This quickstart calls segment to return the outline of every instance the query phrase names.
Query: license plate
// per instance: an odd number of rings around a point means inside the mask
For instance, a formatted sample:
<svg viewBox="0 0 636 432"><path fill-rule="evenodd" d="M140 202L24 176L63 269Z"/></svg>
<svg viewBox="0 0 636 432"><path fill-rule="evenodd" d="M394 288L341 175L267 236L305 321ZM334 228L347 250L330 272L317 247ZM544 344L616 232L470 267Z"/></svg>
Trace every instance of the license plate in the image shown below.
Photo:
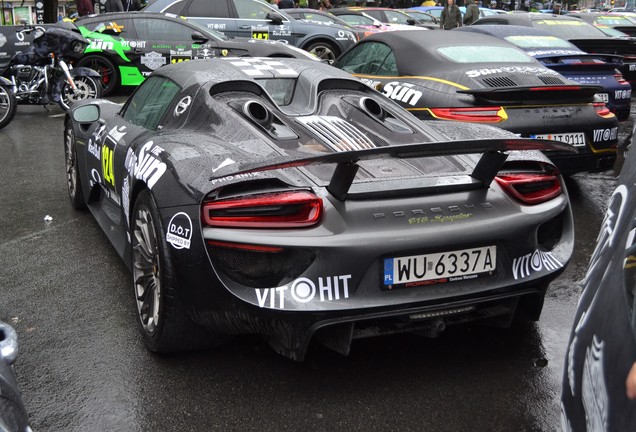
<svg viewBox="0 0 636 432"><path fill-rule="evenodd" d="M609 101L609 97L607 93L598 93L594 96L595 102L599 102L608 103Z"/></svg>
<svg viewBox="0 0 636 432"><path fill-rule="evenodd" d="M483 247L458 250L446 252L384 259L384 285L389 286L403 284L417 284L418 282L429 281L448 278L450 282L461 280L470 279L482 273L492 272L496 270L496 245Z"/></svg>
<svg viewBox="0 0 636 432"><path fill-rule="evenodd" d="M531 138L541 139L554 140L566 143L571 145L575 147L585 146L585 134L582 132L578 132L576 133L563 133L541 134L531 135Z"/></svg>

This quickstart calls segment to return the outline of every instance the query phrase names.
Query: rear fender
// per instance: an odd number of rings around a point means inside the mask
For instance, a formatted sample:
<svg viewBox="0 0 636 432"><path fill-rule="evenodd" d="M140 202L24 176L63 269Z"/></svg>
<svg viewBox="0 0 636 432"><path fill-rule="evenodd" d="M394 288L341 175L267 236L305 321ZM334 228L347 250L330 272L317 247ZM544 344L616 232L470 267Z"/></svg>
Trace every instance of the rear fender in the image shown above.
<svg viewBox="0 0 636 432"><path fill-rule="evenodd" d="M11 86L13 85L12 82L7 79L7 78L0 76L0 85L7 86Z"/></svg>

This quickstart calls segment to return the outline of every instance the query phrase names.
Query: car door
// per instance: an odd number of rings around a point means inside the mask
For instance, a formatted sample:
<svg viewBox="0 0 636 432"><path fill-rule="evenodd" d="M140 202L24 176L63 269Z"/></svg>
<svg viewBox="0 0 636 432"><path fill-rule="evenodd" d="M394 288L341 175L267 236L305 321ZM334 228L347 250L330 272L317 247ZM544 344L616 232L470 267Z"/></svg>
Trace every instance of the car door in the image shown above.
<svg viewBox="0 0 636 432"><path fill-rule="evenodd" d="M127 244L126 235L130 213L130 195L133 179L142 180L150 190L167 169L159 157L163 149L153 144L153 138L160 127L160 122L175 96L180 90L180 86L164 77L154 76L146 80L130 98L120 113L101 124L90 137L86 146L86 164L90 179L89 183L91 187L98 185L101 191L100 198L95 205L94 215L102 227L110 233L109 238L120 255Z"/></svg>
<svg viewBox="0 0 636 432"><path fill-rule="evenodd" d="M109 237L118 253L123 252L126 244L125 229L127 222L127 194L129 190L127 186L123 184L123 168L129 145L140 135L145 132L142 128L126 121L121 116L117 115L101 123L89 138L85 146L86 152L85 159L90 189L96 188L100 191L99 198L89 203L100 226L109 233Z"/></svg>
<svg viewBox="0 0 636 432"><path fill-rule="evenodd" d="M293 45L297 44L294 33L293 23L278 10L258 0L230 0L235 9L237 18L238 36L260 39L284 40ZM267 17L271 14L276 14L282 17L282 22L276 22Z"/></svg>
<svg viewBox="0 0 636 432"><path fill-rule="evenodd" d="M178 16L182 16L207 28L218 31L229 37L235 37L239 36L235 17L234 8L230 8L231 4L231 0L217 0L213 1L205 0L184 0L180 1L176 1L165 9L153 10L151 5L147 6L148 11L157 11L174 14Z"/></svg>

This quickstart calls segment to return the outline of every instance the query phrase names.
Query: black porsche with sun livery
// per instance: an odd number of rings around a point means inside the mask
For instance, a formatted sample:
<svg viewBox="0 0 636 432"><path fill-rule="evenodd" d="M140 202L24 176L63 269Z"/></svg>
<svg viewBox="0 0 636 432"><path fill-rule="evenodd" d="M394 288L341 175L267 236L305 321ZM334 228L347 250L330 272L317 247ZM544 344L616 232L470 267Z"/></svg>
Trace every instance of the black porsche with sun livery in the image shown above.
<svg viewBox="0 0 636 432"><path fill-rule="evenodd" d="M290 57L311 59L316 58L307 52L286 44L274 41L264 41L246 38L229 39L221 33L207 29L193 22L174 16L158 13L125 12L89 16L80 18L76 23L83 34L91 43L77 65L89 67L101 73L105 96L111 93L119 86L137 86L155 70L162 66L192 60L228 56Z"/></svg>
<svg viewBox="0 0 636 432"><path fill-rule="evenodd" d="M508 326L512 318L538 320L549 283L565 268L573 251L573 226L569 199L560 173L539 150L570 151L570 146L553 141L524 139L490 126L421 121L347 73L322 63L296 59L221 58L203 62L193 61L159 68L139 86L124 105L101 100L75 104L65 119L66 170L71 203L76 209L88 208L132 272L132 293L145 343L152 351L167 352L224 340L229 334L262 334L278 352L300 361L313 338L346 355L354 338L406 331L436 334L450 325L476 320Z"/></svg>
<svg viewBox="0 0 636 432"><path fill-rule="evenodd" d="M615 162L618 134L618 120L603 102L594 103L595 94L603 89L599 86L578 84L547 68L521 50L497 38L488 35L459 32L386 32L366 37L337 60L335 66L347 71L400 104L421 119L432 119L489 124L511 131L523 137L552 139L564 142L576 148L577 154L550 152L549 156L564 173L569 174L584 171L610 169Z"/></svg>

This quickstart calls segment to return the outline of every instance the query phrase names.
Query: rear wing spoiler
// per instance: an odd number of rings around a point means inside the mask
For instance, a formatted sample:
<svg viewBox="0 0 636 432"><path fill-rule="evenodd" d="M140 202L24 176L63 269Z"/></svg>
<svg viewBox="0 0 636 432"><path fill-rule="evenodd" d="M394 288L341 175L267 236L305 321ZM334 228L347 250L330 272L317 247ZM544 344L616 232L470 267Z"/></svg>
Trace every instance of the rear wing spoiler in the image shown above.
<svg viewBox="0 0 636 432"><path fill-rule="evenodd" d="M552 101L557 100L561 103L573 103L592 102L595 94L604 90L601 86L583 85L576 85L564 84L566 85L542 86L528 86L512 87L484 88L461 90L457 90L457 93L467 94L471 95L480 100L496 103L515 103L523 105L546 101Z"/></svg>
<svg viewBox="0 0 636 432"><path fill-rule="evenodd" d="M360 161L388 158L395 158L404 159L422 157L434 157L467 154L483 154L470 175L471 181L469 188L475 189L488 187L502 167L508 156L507 151L546 150L576 153L577 149L567 144L551 140L535 139L507 139L468 140L445 142L436 142L391 146L355 151L340 152L306 158L290 159L271 165L258 165L254 164L242 166L240 171L232 174L234 176L259 172L291 168L299 168L310 165L323 164L337 164L336 168L327 188L330 194L340 201L345 200L359 168ZM468 187L463 184L462 188ZM213 176L210 180L217 178Z"/></svg>
<svg viewBox="0 0 636 432"><path fill-rule="evenodd" d="M548 62L550 68L554 70L576 70L585 67L585 70L609 70L623 66L623 56L611 54L605 54L600 53L596 54L548 54L535 56L536 59L543 62ZM573 60L578 60L582 63L576 64L564 64L563 61L570 61Z"/></svg>
<svg viewBox="0 0 636 432"><path fill-rule="evenodd" d="M631 37L632 37L636 36L636 26L613 26L614 29L622 32L625 33Z"/></svg>
<svg viewBox="0 0 636 432"><path fill-rule="evenodd" d="M590 39L569 39L569 41L580 49L589 53L603 53L616 54L626 56L632 56L636 55L636 41L629 39L614 38L606 37L608 38Z"/></svg>

